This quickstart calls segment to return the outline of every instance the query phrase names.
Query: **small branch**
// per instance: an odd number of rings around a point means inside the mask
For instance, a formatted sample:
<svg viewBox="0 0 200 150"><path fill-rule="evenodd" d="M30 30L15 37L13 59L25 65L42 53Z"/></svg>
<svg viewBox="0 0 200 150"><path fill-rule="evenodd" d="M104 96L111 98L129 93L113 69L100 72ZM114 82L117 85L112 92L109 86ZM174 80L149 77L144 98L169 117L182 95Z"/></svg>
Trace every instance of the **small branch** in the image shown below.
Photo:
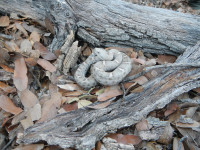
<svg viewBox="0 0 200 150"><path fill-rule="evenodd" d="M178 146L179 144L178 149L179 150L181 150L181 143L187 138L189 137L186 136L182 137L179 141Z"/></svg>

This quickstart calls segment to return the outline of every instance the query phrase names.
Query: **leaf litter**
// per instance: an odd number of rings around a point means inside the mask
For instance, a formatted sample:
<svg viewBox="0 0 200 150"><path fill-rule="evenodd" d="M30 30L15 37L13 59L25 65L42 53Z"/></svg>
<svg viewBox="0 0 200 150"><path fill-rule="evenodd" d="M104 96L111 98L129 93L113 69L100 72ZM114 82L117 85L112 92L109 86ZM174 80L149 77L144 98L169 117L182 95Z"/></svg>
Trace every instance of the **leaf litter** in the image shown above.
<svg viewBox="0 0 200 150"><path fill-rule="evenodd" d="M161 72L156 68L147 73L132 80L124 82L123 85L110 86L106 87L101 86L97 86L87 92L70 78L69 79L63 78L58 69L54 62L61 54L58 49L55 53L48 50L44 39L49 38L49 32L29 24L25 17L23 22L10 19L7 15L0 18L0 26L4 28L4 34L10 34L18 40L10 39L3 39L3 45L0 51L0 57L2 61L0 64L0 68L4 73L4 78L1 77L0 86L0 113L3 114L1 118L3 121L2 126L5 126L6 130L10 135L16 129L23 135L22 131L37 123L47 121L59 114L77 110L78 109L94 109L98 110L105 109L114 101L129 93L133 93L142 92L144 89L143 85L150 80L155 77ZM200 96L189 96L183 95L181 96L161 110L155 110L148 115L148 118L144 118L133 127L122 129L113 134L108 135L98 142L100 146L113 145L118 145L131 148L137 147L138 148L144 147L154 149L160 147L162 148L171 143L175 149L181 144L182 148L186 146L192 149L197 148L200 144L198 139L200 125L199 120L200 115L198 102ZM108 49L116 49L127 54L132 59L133 68L131 72L128 76L133 76L140 72L146 67L153 66L157 64L166 64L175 62L176 57L168 55L157 55L159 56L146 55L141 51L137 52L132 48L127 48L109 47ZM42 144L31 144L27 145L15 145L14 149L41 149L45 146ZM82 56L81 60L84 60L91 54L92 50L85 42L82 47ZM42 90L42 86L46 81L50 82ZM193 92L200 93L197 87ZM73 68L69 74L73 77ZM181 138L188 138L184 141L181 141Z"/></svg>

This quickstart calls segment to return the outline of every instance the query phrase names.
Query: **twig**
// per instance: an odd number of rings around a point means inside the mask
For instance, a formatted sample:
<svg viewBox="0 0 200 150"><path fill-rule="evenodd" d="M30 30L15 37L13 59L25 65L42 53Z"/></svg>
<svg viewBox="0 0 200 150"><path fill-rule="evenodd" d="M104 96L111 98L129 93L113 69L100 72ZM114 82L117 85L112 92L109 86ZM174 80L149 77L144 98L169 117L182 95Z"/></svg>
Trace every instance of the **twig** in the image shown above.
<svg viewBox="0 0 200 150"><path fill-rule="evenodd" d="M200 99L181 99L181 102L185 103L185 102L189 103L198 104L200 105Z"/></svg>
<svg viewBox="0 0 200 150"><path fill-rule="evenodd" d="M16 136L13 137L13 138L9 140L9 142L1 149L3 150L7 150L7 148L14 140Z"/></svg>
<svg viewBox="0 0 200 150"><path fill-rule="evenodd" d="M179 141L178 146L178 150L181 150L181 143L188 137L186 136L182 137Z"/></svg>
<svg viewBox="0 0 200 150"><path fill-rule="evenodd" d="M123 84L124 83L121 83L121 87L123 92L123 98L121 99L125 100L126 92L125 88Z"/></svg>

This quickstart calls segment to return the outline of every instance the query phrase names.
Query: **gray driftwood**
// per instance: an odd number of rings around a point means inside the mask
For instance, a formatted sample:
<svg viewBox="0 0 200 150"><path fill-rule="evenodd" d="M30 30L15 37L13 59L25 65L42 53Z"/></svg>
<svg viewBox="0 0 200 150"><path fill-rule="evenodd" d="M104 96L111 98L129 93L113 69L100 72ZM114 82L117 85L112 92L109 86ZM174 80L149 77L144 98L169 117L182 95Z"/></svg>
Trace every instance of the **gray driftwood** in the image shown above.
<svg viewBox="0 0 200 150"><path fill-rule="evenodd" d="M9 12L18 13L24 16L30 17L44 24L43 20L48 17L55 26L56 35L50 49L54 50L61 47L70 29L73 29L82 40L86 41L96 47L107 47L111 46L132 47L138 49L142 49L146 52L157 53L166 53L176 55L183 53L187 46L194 46L199 39L200 41L200 17L188 14L185 14L173 11L156 8L141 6L118 0L51 0L45 0L41 1L37 0L22 0L18 1L6 0L0 0L0 10L7 13Z"/></svg>
<svg viewBox="0 0 200 150"><path fill-rule="evenodd" d="M106 108L98 110L94 110L86 108L74 111L59 115L55 118L49 121L42 123L37 124L30 128L25 131L25 135L20 141L26 144L33 143L42 140L47 141L51 145L59 145L64 148L69 147L74 147L78 149L92 149L95 145L96 141L100 140L104 136L109 133L117 132L117 129L133 125L143 118L147 116L149 112L153 111L153 110L162 108L182 93L187 92L192 89L200 86L200 66L191 67L191 65L185 66L177 65L177 67L173 67L169 66L163 69L162 73L158 75L155 79L151 80L143 86L145 91L138 93L133 93L127 96L123 99L116 101ZM200 41L197 45L191 48L190 47L182 54L184 55L179 56L175 64L187 64L195 63L199 64L200 58Z"/></svg>

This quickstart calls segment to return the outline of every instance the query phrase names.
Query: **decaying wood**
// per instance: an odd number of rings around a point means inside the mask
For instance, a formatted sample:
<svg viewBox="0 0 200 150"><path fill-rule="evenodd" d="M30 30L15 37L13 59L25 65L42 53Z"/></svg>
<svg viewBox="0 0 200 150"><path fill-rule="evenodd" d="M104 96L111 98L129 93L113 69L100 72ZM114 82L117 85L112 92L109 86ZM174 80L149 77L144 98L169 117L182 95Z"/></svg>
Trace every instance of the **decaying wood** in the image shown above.
<svg viewBox="0 0 200 150"><path fill-rule="evenodd" d="M59 115L53 119L43 123L39 123L31 127L25 131L25 135L20 141L27 144L32 143L42 140L47 141L51 145L59 145L64 148L69 147L74 147L78 149L92 149L95 145L95 143L108 133L116 132L120 128L127 127L133 125L143 118L147 116L149 112L153 111L155 109L159 109L163 107L174 99L181 94L190 90L194 88L200 87L200 67L193 67L189 66L177 67L175 69L170 67L163 68L163 72L156 77L157 78L151 80L143 86L144 90L143 92L133 93L124 98L117 101L113 103L106 108L98 110L93 110L88 108L78 109L78 110ZM178 63L198 63L200 60L200 41L196 46L188 48L183 54L184 55L179 56L175 64Z"/></svg>
<svg viewBox="0 0 200 150"><path fill-rule="evenodd" d="M67 37L63 46L62 46L60 51L61 53L55 63L55 67L56 66L58 70L62 71L63 73L67 75L69 71L69 69L75 65L81 52L81 47L78 47L78 41L75 41L74 43L75 37L73 31L70 31L70 33Z"/></svg>
<svg viewBox="0 0 200 150"><path fill-rule="evenodd" d="M78 37L96 47L108 47L112 46L119 47L132 47L138 49L142 49L146 52L155 53L166 53L176 55L183 53L187 46L192 46L196 44L196 42L200 40L200 17L195 15L185 14L173 11L155 8L140 6L119 0L52 0L36 1L28 0L14 1L0 0L0 10L7 13L9 12L18 13L25 16L30 17L44 24L43 20L47 17L54 23L56 34L53 44L49 47L54 51L62 46L67 35L72 28L76 34L77 33ZM24 9L21 9L22 5Z"/></svg>

